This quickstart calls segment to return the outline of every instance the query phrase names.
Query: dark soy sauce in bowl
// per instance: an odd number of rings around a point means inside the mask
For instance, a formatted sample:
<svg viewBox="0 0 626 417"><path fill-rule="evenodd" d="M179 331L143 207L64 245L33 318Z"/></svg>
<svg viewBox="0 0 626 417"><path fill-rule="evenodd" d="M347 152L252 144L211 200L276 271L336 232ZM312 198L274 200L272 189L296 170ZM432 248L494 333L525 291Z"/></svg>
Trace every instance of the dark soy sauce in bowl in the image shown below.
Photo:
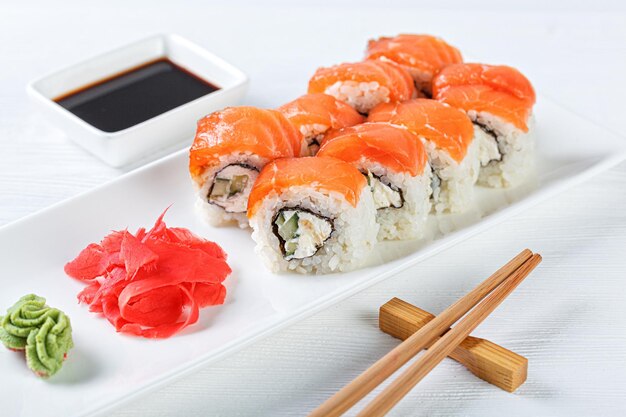
<svg viewBox="0 0 626 417"><path fill-rule="evenodd" d="M116 132L131 127L215 91L220 88L208 82L165 58L161 58L107 78L58 97L54 101L89 124L105 132Z"/></svg>

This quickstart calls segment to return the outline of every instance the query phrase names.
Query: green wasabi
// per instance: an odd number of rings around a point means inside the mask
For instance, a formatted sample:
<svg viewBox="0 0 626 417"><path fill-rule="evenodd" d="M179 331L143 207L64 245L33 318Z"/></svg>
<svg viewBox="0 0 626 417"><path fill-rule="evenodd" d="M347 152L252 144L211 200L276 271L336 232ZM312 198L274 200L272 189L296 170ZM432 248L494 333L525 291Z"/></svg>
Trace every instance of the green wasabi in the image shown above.
<svg viewBox="0 0 626 417"><path fill-rule="evenodd" d="M68 352L73 346L71 323L67 315L58 309L47 306L45 298L30 294L23 297L13 306L7 310L7 314L0 318L0 340L8 349L25 352L28 367L39 376L46 378L51 376L59 371Z"/></svg>

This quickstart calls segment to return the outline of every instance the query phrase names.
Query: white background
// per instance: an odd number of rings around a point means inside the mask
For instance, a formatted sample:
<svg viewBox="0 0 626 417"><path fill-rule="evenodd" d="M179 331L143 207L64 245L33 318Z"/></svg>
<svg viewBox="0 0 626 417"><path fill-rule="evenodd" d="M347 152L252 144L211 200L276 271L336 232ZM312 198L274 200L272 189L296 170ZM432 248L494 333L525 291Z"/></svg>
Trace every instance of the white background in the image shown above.
<svg viewBox="0 0 626 417"><path fill-rule="evenodd" d="M545 256L540 268L476 333L530 358L528 382L512 395L479 380L453 361L445 361L396 407L391 415L447 415L480 416L521 415L625 415L626 407L626 163L569 192L543 204L304 321L197 373L119 409L115 416L304 415L398 343L377 329L377 308L394 295L437 313L524 246ZM319 2L312 6L289 2L223 2L229 6L209 2L103 1L97 3L48 1L11 2L0 0L0 224L4 224L123 174L123 170L111 169L76 147L29 107L24 87L30 79L156 32L175 32L189 38L243 69L252 79L246 104L274 107L304 92L307 80L317 66L359 59L367 38L404 32L437 34L460 48L465 56L490 63L506 63L520 68L533 82L538 92L614 131L623 133L626 89L626 12L617 2L564 2L532 1L516 4L493 1L438 1L427 4L393 1ZM458 276L468 276L466 287L458 288Z"/></svg>

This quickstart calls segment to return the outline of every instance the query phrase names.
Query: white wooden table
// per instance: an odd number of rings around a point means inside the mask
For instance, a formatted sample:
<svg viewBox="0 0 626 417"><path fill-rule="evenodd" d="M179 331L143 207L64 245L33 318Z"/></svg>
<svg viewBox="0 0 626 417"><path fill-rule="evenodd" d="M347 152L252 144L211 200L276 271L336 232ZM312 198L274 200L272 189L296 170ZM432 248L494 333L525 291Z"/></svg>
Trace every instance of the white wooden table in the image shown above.
<svg viewBox="0 0 626 417"><path fill-rule="evenodd" d="M392 416L624 415L626 409L626 163L590 181L406 271L195 374L119 409L114 416L271 416L304 415L398 343L377 329L377 308L394 295L437 313L517 251L525 246L542 253L545 259L539 270L476 332L529 358L529 380L513 395L479 380L453 361L445 361L393 410ZM24 87L31 78L160 30L181 33L242 68L253 78L246 104L275 106L304 91L308 76L319 65L358 59L368 37L402 32L435 33L461 48L467 57L520 67L531 79L539 92L615 131L623 130L626 87L626 14L618 2L594 2L595 11L574 3L525 2L521 7L506 7L497 2L438 1L439 12L398 2L358 1L353 6L323 1L321 7L295 6L287 2L237 2L227 7L199 1L180 4L149 1L127 2L115 0L88 5L83 2L2 2L0 10L0 224L4 224L110 180L124 172L109 168L67 141L63 134L41 120L28 105Z"/></svg>

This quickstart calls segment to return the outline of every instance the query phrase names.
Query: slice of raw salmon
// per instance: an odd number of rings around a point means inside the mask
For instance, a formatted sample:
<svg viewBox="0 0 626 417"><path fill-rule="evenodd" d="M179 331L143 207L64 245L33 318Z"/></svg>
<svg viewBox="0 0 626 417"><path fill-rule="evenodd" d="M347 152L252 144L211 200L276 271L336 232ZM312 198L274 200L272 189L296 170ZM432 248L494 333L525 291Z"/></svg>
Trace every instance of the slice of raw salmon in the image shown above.
<svg viewBox="0 0 626 417"><path fill-rule="evenodd" d="M195 138L190 150L189 170L194 179L199 178L205 169L219 164L220 157L234 153L251 154L271 160L284 157L296 157L301 155L306 146L302 136L283 114L275 110L267 110L249 106L230 107L206 116L199 121Z"/></svg>
<svg viewBox="0 0 626 417"><path fill-rule="evenodd" d="M351 82L359 84L363 83L362 87L370 89L387 89L388 96L385 101L402 101L412 98L415 93L415 87L411 76L404 68L392 62L377 60L370 60L361 62L340 64L332 67L319 68L310 80L308 89L308 93L323 93L332 94L333 88L338 88L342 85Z"/></svg>
<svg viewBox="0 0 626 417"><path fill-rule="evenodd" d="M394 104L382 104L373 109L368 118L369 122L387 122L403 126L416 134L421 138L433 143L437 148L445 150L452 158L458 162L462 161L466 154L467 150L473 139L474 133L472 122L464 112L435 100L425 99L416 99Z"/></svg>
<svg viewBox="0 0 626 417"><path fill-rule="evenodd" d="M405 128L387 123L366 123L330 132L325 138L317 156L321 157L328 156L337 158L357 166L363 160L379 163L394 173L410 173L413 177L422 174L427 162L426 152L418 136Z"/></svg>
<svg viewBox="0 0 626 417"><path fill-rule="evenodd" d="M513 67L501 65L496 66L483 64L471 63L466 63L448 66L439 73L433 81L433 93L436 97L448 89L454 87L473 85L485 85L496 91L507 93L515 97L532 105L536 100L536 95L531 83L523 74Z"/></svg>
<svg viewBox="0 0 626 417"><path fill-rule="evenodd" d="M514 68L506 66L496 66L480 64L459 64L449 66L443 69L433 80L433 94L436 99L468 112L484 112L492 114L512 124L523 131L528 132L528 120L531 114L536 98L535 92L530 82L524 75Z"/></svg>
<svg viewBox="0 0 626 417"><path fill-rule="evenodd" d="M383 37L369 41L366 53L366 59L380 59L392 61L406 68L414 79L418 87L427 95L432 94L430 85L432 78L443 68L451 64L464 62L462 56L458 49L450 45L440 38L429 35L407 34L402 34L394 37Z"/></svg>
<svg viewBox="0 0 626 417"><path fill-rule="evenodd" d="M335 158L317 157L289 158L278 159L271 162L264 167L256 181L251 191L248 202L248 218L253 217L265 198L273 193L278 194L293 187L305 186L318 191L340 193L351 205L356 206L359 201L362 191L367 184L366 178L358 170L348 163Z"/></svg>
<svg viewBox="0 0 626 417"><path fill-rule="evenodd" d="M509 94L496 90L484 85L469 85L465 86L456 87L445 90L437 96L439 100L452 106L465 111L484 112L489 113L505 120L524 132L528 132L528 121L533 107L526 101Z"/></svg>
<svg viewBox="0 0 626 417"><path fill-rule="evenodd" d="M321 125L326 127L326 129L337 129L365 122L365 118L350 106L344 102L338 100L332 96L320 93L306 94L282 106L277 109L293 124L299 129L303 126L312 125Z"/></svg>

